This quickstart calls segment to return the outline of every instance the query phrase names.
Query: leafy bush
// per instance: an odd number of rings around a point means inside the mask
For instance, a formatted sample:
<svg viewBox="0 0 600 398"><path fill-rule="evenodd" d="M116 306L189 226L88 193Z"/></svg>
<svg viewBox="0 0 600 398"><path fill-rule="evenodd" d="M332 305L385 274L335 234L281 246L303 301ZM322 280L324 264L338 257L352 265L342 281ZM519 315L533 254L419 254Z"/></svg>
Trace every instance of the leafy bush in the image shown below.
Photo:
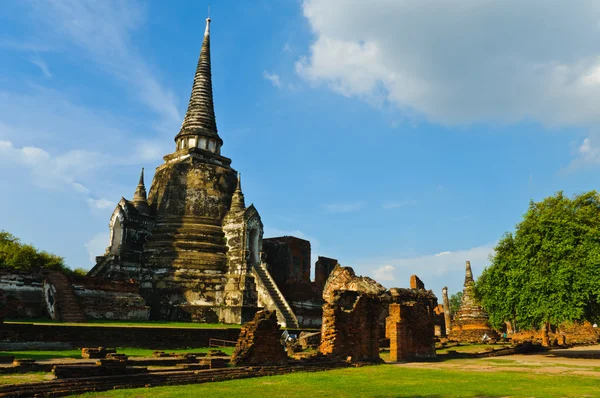
<svg viewBox="0 0 600 398"><path fill-rule="evenodd" d="M44 269L49 269L61 271L69 274L75 272L65 266L63 258L45 251L40 251L31 245L21 243L19 239L5 231L0 231L0 268L11 269L18 271L36 271Z"/></svg>

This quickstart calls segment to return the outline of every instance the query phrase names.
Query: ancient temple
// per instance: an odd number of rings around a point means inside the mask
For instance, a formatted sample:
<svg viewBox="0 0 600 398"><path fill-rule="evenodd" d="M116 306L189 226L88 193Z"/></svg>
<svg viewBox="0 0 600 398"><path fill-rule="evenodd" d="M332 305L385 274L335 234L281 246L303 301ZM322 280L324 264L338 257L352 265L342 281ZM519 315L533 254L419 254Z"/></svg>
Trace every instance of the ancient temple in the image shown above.
<svg viewBox="0 0 600 398"><path fill-rule="evenodd" d="M112 235L105 255L97 257L97 264L88 275L117 280L133 280L139 282L141 294L151 309L150 318L159 319L210 322L241 323L251 319L259 306L254 269L261 261L263 226L258 212L253 205L246 207L238 173L231 166L231 159L221 155L223 141L218 134L213 101L210 54L210 19L207 19L205 32L187 111L180 130L175 137L175 151L163 157L164 163L157 168L147 197L142 173L133 200L121 199L112 215L109 226Z"/></svg>
<svg viewBox="0 0 600 398"><path fill-rule="evenodd" d="M480 341L486 333L489 338L497 338L497 333L491 328L488 322L489 317L487 313L481 306L476 299L474 291L475 284L472 273L470 261L466 261L466 270L463 293L461 304L453 319L449 339L463 341Z"/></svg>

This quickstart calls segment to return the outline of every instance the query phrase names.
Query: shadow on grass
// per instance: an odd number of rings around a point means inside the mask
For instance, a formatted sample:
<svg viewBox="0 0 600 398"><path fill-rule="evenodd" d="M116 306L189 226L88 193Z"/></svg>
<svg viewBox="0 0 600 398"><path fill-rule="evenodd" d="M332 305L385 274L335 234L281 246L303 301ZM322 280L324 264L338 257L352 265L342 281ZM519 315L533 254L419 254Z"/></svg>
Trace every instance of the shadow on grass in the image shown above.
<svg viewBox="0 0 600 398"><path fill-rule="evenodd" d="M392 397L401 398L445 398L449 396L445 394L443 395L436 394L428 395L421 395L407 394L403 395L401 394L399 395L395 395ZM483 393L473 393L472 397L485 398L498 398L503 396L501 395L491 395ZM389 395L373 395L374 398L389 398Z"/></svg>
<svg viewBox="0 0 600 398"><path fill-rule="evenodd" d="M565 358L593 359L600 359L600 346L596 346L599 347L595 349L583 350L572 350L554 349L550 351L547 355L552 357Z"/></svg>

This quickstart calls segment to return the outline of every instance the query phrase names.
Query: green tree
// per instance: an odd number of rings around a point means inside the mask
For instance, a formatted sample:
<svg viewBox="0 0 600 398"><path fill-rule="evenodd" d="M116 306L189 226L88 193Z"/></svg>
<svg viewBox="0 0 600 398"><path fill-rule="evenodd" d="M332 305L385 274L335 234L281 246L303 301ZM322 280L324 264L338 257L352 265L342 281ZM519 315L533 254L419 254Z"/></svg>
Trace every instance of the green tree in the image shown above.
<svg viewBox="0 0 600 398"><path fill-rule="evenodd" d="M449 297L449 302L451 317L455 317L454 316L459 309L461 304L463 294L462 290L458 292L453 294Z"/></svg>
<svg viewBox="0 0 600 398"><path fill-rule="evenodd" d="M61 270L67 272L71 271L64 264L63 258L53 254L43 251L37 249L31 245L21 243L19 239L5 231L0 231L0 268L7 268L26 271L30 270L49 269Z"/></svg>
<svg viewBox="0 0 600 398"><path fill-rule="evenodd" d="M486 268L476 283L476 293L483 306L489 313L492 326L500 328L506 320L522 328L538 327L543 324L558 325L565 322L586 320L598 321L600 316L600 196L595 190L568 198L560 192L537 203L532 201L522 221L517 225L515 233L506 233L497 244L490 266Z"/></svg>

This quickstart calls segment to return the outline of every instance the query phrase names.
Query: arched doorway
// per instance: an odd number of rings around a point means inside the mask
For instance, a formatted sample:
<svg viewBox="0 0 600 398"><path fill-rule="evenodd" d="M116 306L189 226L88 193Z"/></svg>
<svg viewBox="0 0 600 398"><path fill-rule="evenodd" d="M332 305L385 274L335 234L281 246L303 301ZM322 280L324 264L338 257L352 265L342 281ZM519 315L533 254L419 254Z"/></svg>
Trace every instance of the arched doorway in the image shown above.
<svg viewBox="0 0 600 398"><path fill-rule="evenodd" d="M114 255L119 254L120 248L122 242L123 236L123 230L121 221L119 217L115 217L111 232L110 253Z"/></svg>
<svg viewBox="0 0 600 398"><path fill-rule="evenodd" d="M258 228L254 228L249 231L249 239L250 261L252 266L260 264L259 234Z"/></svg>

